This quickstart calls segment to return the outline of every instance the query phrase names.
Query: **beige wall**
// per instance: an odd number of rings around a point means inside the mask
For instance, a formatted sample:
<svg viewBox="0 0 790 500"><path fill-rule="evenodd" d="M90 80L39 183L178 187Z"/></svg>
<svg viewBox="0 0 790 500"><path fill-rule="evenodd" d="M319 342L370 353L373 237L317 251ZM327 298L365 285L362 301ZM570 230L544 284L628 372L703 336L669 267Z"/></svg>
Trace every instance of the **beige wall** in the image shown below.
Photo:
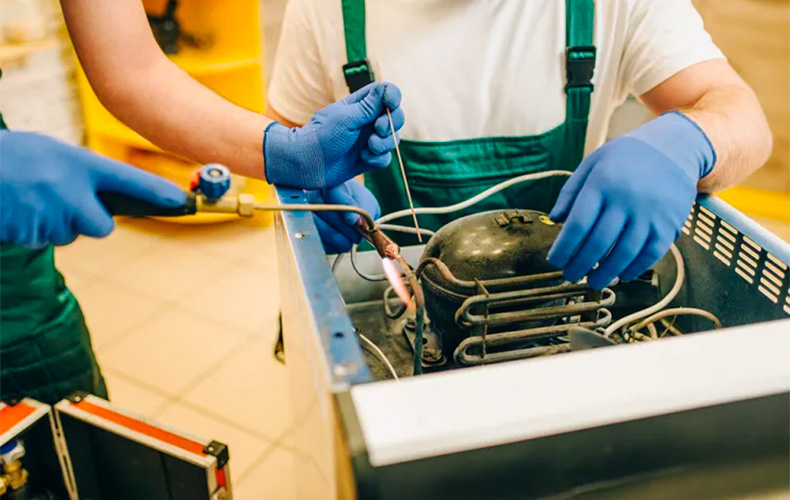
<svg viewBox="0 0 790 500"><path fill-rule="evenodd" d="M790 0L693 0L704 17L707 29L738 72L755 90L768 117L774 136L774 152L769 162L746 182L748 186L777 191L790 191Z"/></svg>

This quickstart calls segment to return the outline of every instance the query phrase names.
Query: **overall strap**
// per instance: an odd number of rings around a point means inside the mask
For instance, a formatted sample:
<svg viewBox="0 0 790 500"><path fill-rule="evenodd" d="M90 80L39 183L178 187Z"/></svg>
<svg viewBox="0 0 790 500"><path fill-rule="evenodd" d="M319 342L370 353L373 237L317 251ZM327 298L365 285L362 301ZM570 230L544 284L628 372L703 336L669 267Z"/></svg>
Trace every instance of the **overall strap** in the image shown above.
<svg viewBox="0 0 790 500"><path fill-rule="evenodd" d="M343 17L347 62L343 67L345 79L350 92L354 92L375 80L371 66L367 60L366 45L366 33L365 0L341 0Z"/></svg>
<svg viewBox="0 0 790 500"><path fill-rule="evenodd" d="M592 81L596 60L596 48L593 44L594 18L595 9L594 0L566 0L566 69L567 83L565 89L567 95L566 106L566 124L569 134L573 139L569 146L575 148L573 152L574 160L579 159L570 168L575 168L583 157L586 134L593 86Z"/></svg>

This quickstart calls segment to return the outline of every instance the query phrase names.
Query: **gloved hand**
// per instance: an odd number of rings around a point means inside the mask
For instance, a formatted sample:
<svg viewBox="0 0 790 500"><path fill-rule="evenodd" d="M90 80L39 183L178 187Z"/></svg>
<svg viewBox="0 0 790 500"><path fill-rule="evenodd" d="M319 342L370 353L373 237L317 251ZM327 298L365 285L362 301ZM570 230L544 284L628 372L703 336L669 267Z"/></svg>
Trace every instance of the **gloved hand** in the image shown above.
<svg viewBox="0 0 790 500"><path fill-rule="evenodd" d="M361 216L355 213L321 212L314 212L313 217L326 253L341 253L349 251L352 245L361 241L362 236L354 226L357 221ZM368 212L376 220L380 215L380 206L371 192L360 183L353 179L335 187L322 190L309 192L307 197L308 203L331 204L340 204L360 207Z"/></svg>
<svg viewBox="0 0 790 500"><path fill-rule="evenodd" d="M565 224L549 253L549 262L562 270L569 281L576 281L587 275L590 287L601 289L618 277L625 281L634 280L667 253L671 244L676 240L695 200L698 181L711 172L716 163L716 154L707 136L697 124L680 112L670 112L601 147L584 160L564 186L550 215L551 219ZM590 272L597 262L598 268Z"/></svg>
<svg viewBox="0 0 790 500"><path fill-rule="evenodd" d="M82 234L93 237L107 236L114 228L113 220L96 196L99 191L117 192L166 207L176 207L186 202L185 192L169 181L138 169L66 144L49 137L35 133L2 131L0 137L0 242L31 248L39 248L49 244L66 245Z"/></svg>
<svg viewBox="0 0 790 500"><path fill-rule="evenodd" d="M266 177L269 183L273 184L313 190L336 186L374 168L386 168L391 160L391 152L395 146L385 106L390 109L394 126L397 131L403 126L405 118L403 111L400 107L401 93L395 85L388 83L372 83L347 97L318 111L305 126L289 129L277 122L273 122L266 128L263 145Z"/></svg>

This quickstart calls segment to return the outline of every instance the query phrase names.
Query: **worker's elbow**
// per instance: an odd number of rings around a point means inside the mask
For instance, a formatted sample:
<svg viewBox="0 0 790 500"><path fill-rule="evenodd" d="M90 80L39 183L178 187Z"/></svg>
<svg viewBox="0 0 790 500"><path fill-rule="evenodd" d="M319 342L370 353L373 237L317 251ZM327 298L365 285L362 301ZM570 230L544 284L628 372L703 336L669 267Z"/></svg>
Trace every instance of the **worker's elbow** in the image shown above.
<svg viewBox="0 0 790 500"><path fill-rule="evenodd" d="M135 93L135 86L139 86L139 80L134 78L129 78L125 70L121 70L114 68L110 70L85 67L85 73L89 83L94 93L102 105L113 114L117 116L116 110L122 109Z"/></svg>
<svg viewBox="0 0 790 500"><path fill-rule="evenodd" d="M765 164L771 155L773 150L773 135L766 116L759 101L757 96L751 88L747 88L752 104L752 112L754 117L752 126L753 134L750 138L751 146L746 148L751 152L749 162L752 171L756 170Z"/></svg>
<svg viewBox="0 0 790 500"><path fill-rule="evenodd" d="M758 146L759 150L757 165L758 168L767 162L773 152L774 142L773 134L766 119L763 116L763 123L762 132L758 140L759 144Z"/></svg>
<svg viewBox="0 0 790 500"><path fill-rule="evenodd" d="M115 116L122 120L126 110L134 108L135 103L146 96L151 96L150 87L151 83L167 81L164 73L169 62L161 52L158 54L154 53L146 56L140 55L134 64L117 64L106 60L103 64L85 65L85 74L93 90L101 104Z"/></svg>

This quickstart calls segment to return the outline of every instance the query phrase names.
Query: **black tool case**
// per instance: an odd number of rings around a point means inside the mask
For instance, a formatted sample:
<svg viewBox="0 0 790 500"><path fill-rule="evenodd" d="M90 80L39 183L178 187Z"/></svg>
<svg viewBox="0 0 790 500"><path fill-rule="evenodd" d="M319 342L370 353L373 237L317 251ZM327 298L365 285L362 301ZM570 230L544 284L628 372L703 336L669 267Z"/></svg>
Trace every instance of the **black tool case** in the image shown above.
<svg viewBox="0 0 790 500"><path fill-rule="evenodd" d="M0 447L14 440L22 444L26 452L20 462L28 474L28 498L55 500L228 500L232 499L227 447L222 443L194 438L118 408L105 400L90 395L76 394L52 407L29 399L0 404Z"/></svg>

